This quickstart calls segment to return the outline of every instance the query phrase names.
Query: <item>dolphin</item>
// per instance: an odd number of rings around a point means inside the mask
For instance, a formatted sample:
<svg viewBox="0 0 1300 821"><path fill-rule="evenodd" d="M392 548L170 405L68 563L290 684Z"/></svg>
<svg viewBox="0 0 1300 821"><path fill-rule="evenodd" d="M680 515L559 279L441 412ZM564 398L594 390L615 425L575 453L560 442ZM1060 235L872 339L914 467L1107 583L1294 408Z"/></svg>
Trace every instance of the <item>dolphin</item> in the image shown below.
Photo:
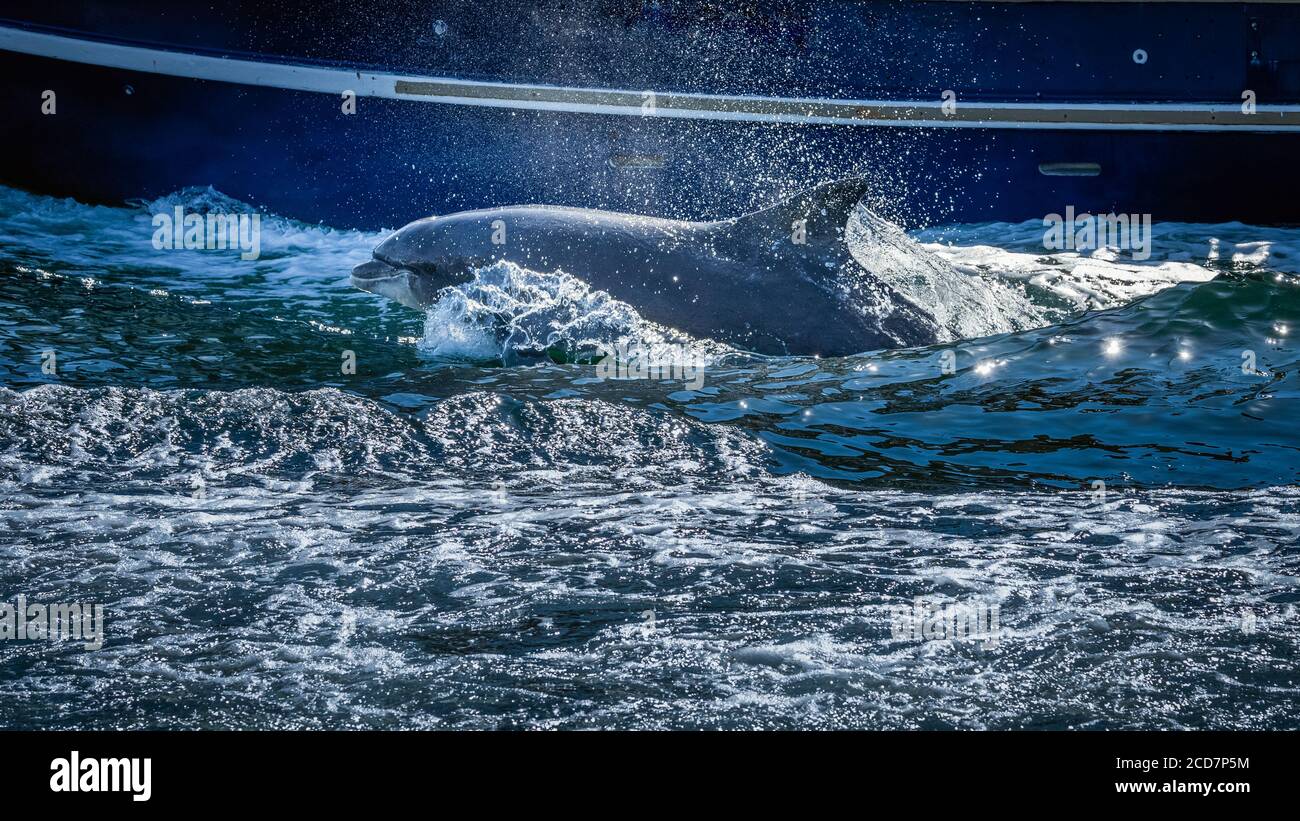
<svg viewBox="0 0 1300 821"><path fill-rule="evenodd" d="M871 237L873 224L890 225L858 205L867 189L866 179L850 178L818 185L767 208L739 217L709 222L681 221L588 209L530 205L468 211L421 219L402 228L374 249L373 259L354 268L351 284L420 310L434 305L443 289L474 280L475 270L503 259L535 271L562 271L634 307L643 318L699 338L706 337L758 354L843 356L871 350L932 344L944 336L934 316L862 265L850 251L850 233Z"/></svg>

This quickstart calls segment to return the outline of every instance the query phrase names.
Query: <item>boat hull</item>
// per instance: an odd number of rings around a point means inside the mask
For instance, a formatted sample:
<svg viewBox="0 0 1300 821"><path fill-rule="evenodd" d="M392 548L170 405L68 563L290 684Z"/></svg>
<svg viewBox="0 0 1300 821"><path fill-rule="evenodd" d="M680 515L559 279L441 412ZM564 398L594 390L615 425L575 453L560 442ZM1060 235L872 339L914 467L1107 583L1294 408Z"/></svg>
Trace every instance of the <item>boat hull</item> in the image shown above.
<svg viewBox="0 0 1300 821"><path fill-rule="evenodd" d="M157 197L188 186L210 186L266 211L338 227L387 228L431 213L531 202L625 210L677 218L714 218L746 211L820 180L860 173L873 181L871 205L908 226L993 220L1022 221L1065 211L1150 214L1154 220L1299 223L1296 118L1291 60L1275 60L1256 85L1270 90L1248 118L1232 89L1252 80L1247 54L1228 67L1215 50L1200 71L1201 88L1187 91L1212 104L1164 100L1171 88L1126 89L1097 85L1098 70L1082 74L1072 89L1056 78L1013 98L1005 86L1017 78L994 73L945 100L941 87L961 74L935 76L931 98L877 80L834 90L821 80L802 81L789 95L765 76L731 77L719 84L670 75L671 90L621 93L663 105L628 105L597 89L637 88L626 66L600 77L583 70L580 84L551 85L560 75L496 59L459 74L436 75L469 84L464 99L422 91L419 83L378 74L373 95L361 88L348 111L347 78L364 74L336 61L312 62L278 53L233 51L219 69L244 61L255 68L227 79L177 75L153 59L125 69L79 53L75 40L86 33L59 31L60 57L0 50L0 91L8 113L0 129L0 181L34 191L99 203ZM1213 22L1212 13L1250 21L1250 8L1234 4L1061 4L1053 6L1139 5L1144 20L1161 21L1148 6L1169 6L1166 41L1191 35L1171 14L1175 5ZM303 65L324 67L324 85L275 78ZM936 25L934 7L1026 5L919 3L915 25ZM1271 30L1292 25L1295 6L1268 8ZM457 62L445 56L440 66L395 59L389 70L430 71ZM180 44L143 47L137 38L129 53L179 54ZM783 108L771 101L810 100L833 103ZM994 57L973 53L965 76ZM836 102L871 94L873 102L850 106ZM1128 110L1145 102L1159 111L1135 115ZM57 110L45 111L46 92L57 94ZM1249 21L1235 47L1251 46ZM670 28L659 39L676 43Z"/></svg>

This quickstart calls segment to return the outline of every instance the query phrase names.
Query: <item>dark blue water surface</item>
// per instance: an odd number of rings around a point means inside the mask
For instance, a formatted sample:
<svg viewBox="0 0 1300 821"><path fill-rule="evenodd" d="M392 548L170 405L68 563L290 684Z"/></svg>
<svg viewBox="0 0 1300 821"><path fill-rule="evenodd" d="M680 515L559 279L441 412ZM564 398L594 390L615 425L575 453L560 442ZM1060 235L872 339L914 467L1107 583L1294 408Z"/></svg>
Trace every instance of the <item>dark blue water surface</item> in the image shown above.
<svg viewBox="0 0 1300 821"><path fill-rule="evenodd" d="M939 346L830 360L752 357L699 339L687 343L705 369L698 390L679 380L600 380L591 364L556 364L587 343L672 338L570 281L518 271L492 271L427 317L349 287L346 274L383 236L264 219L259 261L227 251L154 251L150 213L229 205L215 192L192 191L132 208L91 207L0 190L0 600L102 603L108 628L100 651L71 642L0 640L0 725L7 728L422 727L1296 728L1300 406L1293 329L1300 327L1300 231L1232 225L1160 225L1150 261L1114 252L1046 255L1034 224L965 226L926 233L917 248L998 291L989 320L1014 331ZM997 641L899 636L892 628L896 610L920 601L997 609ZM506 306L509 332L483 325ZM550 352L516 350L520 338Z"/></svg>

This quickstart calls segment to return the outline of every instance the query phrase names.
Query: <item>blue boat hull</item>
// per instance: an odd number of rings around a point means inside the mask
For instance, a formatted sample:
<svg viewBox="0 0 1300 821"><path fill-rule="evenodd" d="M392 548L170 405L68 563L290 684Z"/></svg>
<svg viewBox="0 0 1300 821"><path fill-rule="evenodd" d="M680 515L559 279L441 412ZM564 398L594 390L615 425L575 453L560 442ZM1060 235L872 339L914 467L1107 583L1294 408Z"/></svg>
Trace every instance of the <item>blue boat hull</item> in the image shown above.
<svg viewBox="0 0 1300 821"><path fill-rule="evenodd" d="M873 179L872 206L906 225L1037 218L1062 211L1148 213L1156 220L1299 223L1297 153L1300 131L1217 125L1207 120L1195 128L1103 123L1095 128L1007 125L852 122L719 116L629 116L581 111L361 95L349 115L336 94L172 75L0 50L0 95L8 115L0 126L0 181L30 190L102 203L157 196L191 185L209 185L270 212L340 227L387 228L432 213L526 202L596 207L682 218L715 218L749 210L816 181L858 173ZM100 41L159 44L156 48L321 66L360 66L498 83L542 83L581 88L666 88L677 92L827 99L934 100L952 86L959 105L992 99L1042 107L1032 116L1087 110L1088 105L1186 99L1238 107L1246 83L1262 106L1300 102L1300 6L1228 4L981 4L941 3L835 3L814 14L788 12L718 25L722 41L747 33L753 45L708 74L698 70L713 47L679 27L670 4L636 4L635 20L583 3L592 49L574 54L570 69L552 52L500 47L515 42L456 4L423 4L403 46L386 55L373 38L329 49L287 27L262 31L203 17L134 23L105 12L93 34ZM93 4L74 3L54 13L24 6L22 22L86 27ZM1124 13L1137 32L1080 46L1060 31L1086 29ZM500 23L518 39L555 26L551 19L523 13ZM842 27L867 37L878 60L813 45L845 43ZM903 56L883 46L929 36L937 45ZM1151 64L1199 42L1185 63ZM43 113L42 94L57 90L57 113ZM1152 49L1143 63L1135 62L1131 45L1142 41ZM619 47L651 60L615 59ZM63 37L89 36L83 28L59 29ZM1082 60L1091 68L1071 73L1062 67ZM413 43L444 43L425 51L405 47ZM1012 31L1024 47L1009 55Z"/></svg>

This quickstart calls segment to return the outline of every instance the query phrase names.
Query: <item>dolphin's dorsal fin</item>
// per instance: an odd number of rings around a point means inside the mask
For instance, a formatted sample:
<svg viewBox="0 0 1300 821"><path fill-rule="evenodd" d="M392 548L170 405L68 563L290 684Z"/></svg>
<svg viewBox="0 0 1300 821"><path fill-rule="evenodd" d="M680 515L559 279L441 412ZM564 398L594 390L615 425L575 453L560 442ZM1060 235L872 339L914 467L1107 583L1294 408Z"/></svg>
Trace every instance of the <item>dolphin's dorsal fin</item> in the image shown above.
<svg viewBox="0 0 1300 821"><path fill-rule="evenodd" d="M789 234L797 221L804 220L808 237L825 239L841 236L849 217L868 190L869 184L865 178L851 177L819 184L796 194L774 205L735 219L736 226L759 225Z"/></svg>

